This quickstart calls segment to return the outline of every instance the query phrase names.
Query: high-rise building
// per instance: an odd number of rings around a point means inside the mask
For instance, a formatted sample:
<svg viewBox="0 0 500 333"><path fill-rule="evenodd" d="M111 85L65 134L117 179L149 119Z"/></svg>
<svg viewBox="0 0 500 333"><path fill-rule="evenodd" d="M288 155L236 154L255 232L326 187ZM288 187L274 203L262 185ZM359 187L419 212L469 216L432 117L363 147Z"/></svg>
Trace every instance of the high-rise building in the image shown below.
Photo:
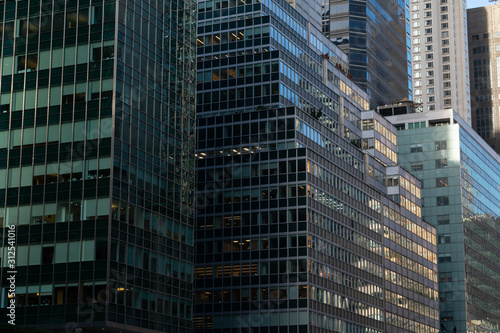
<svg viewBox="0 0 500 333"><path fill-rule="evenodd" d="M409 38L410 28L409 29L408 4L404 1L393 1L371 0L364 2L349 0L321 0L322 32L349 56L349 67L342 69L347 71L357 85L367 91L370 98L372 108L397 102L407 97L412 98L411 71L411 62ZM296 3L308 3L306 0Z"/></svg>
<svg viewBox="0 0 500 333"><path fill-rule="evenodd" d="M368 95L355 85L336 64L346 60L346 56L320 32L318 18L298 5L296 10L283 0L243 1L211 1L199 1L197 97L197 158L198 210L196 222L195 301L195 332L213 332L245 330L255 332L386 332L438 332L437 263L435 228L420 219L420 182L396 165L396 129L382 118L364 117L363 113L369 108ZM373 156L362 152L361 147L372 149Z"/></svg>
<svg viewBox="0 0 500 333"><path fill-rule="evenodd" d="M398 157L401 164L423 181L423 218L437 227L438 239L439 292L440 302L440 321L449 333L456 327L456 332L497 332L500 328L500 266L497 261L500 250L500 157L453 110L438 111L386 117L400 129L398 133Z"/></svg>
<svg viewBox="0 0 500 333"><path fill-rule="evenodd" d="M500 22L498 18L500 17L500 4L493 5L471 9L467 10L469 36L468 40L469 46L469 55L471 67L470 73L471 81L471 90L472 126L484 140L498 152L500 152L500 104Z"/></svg>
<svg viewBox="0 0 500 333"><path fill-rule="evenodd" d="M11 302L9 277L15 269L15 324L47 328L58 331L167 332L186 332L192 328L192 283L194 200L195 52L196 3L192 1L98 1L27 0L0 2L1 21L0 204L0 219L3 235L7 238L7 227L15 226L16 258L15 267L10 267L8 243L2 242L0 316L5 319Z"/></svg>
<svg viewBox="0 0 500 333"><path fill-rule="evenodd" d="M467 32L466 1L455 1L443 0L437 1L411 0L411 41L413 61L413 90L414 102L421 104L421 111L427 111L440 110L450 108L455 109L465 121L470 124L471 119L470 110L470 92Z"/></svg>

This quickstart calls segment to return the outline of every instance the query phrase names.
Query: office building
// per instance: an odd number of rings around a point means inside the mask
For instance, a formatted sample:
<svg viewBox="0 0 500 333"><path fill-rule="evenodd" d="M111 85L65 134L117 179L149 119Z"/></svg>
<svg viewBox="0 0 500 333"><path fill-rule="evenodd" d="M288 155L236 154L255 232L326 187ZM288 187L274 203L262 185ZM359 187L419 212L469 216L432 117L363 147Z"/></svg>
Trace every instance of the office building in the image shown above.
<svg viewBox="0 0 500 333"><path fill-rule="evenodd" d="M471 9L467 10L469 36L468 40L469 46L469 55L471 66L470 74L471 80L471 90L472 126L483 139L496 151L500 153L500 119L498 115L500 114L500 22L498 18L500 14L500 3L488 6Z"/></svg>
<svg viewBox="0 0 500 333"><path fill-rule="evenodd" d="M466 1L459 1L441 0L437 1L411 0L411 42L413 61L413 101L421 105L421 111L431 111L451 108L457 111L462 118L469 124L471 123L470 88L467 32Z"/></svg>
<svg viewBox="0 0 500 333"><path fill-rule="evenodd" d="M440 320L449 333L456 327L456 332L497 332L500 328L500 294L498 288L500 281L500 267L498 263L498 254L500 250L499 216L500 212L500 158L485 141L452 110L428 112L387 117L398 129L398 154L399 162L423 182L422 196L424 201L422 217L437 227L438 245Z"/></svg>
<svg viewBox="0 0 500 333"><path fill-rule="evenodd" d="M395 165L396 154L395 129L382 119L371 123L377 130L363 129L362 115L369 108L368 95L355 85L335 63L346 62L346 56L322 34L314 20L318 19L299 7L295 10L286 1L203 1L199 3L197 97L197 167L198 207L196 226L195 294L194 323L196 332L230 332L242 330L256 332L386 332L438 332L437 263L435 228L421 220L420 214L419 181ZM381 161L361 151L365 136L367 144L373 142L374 156L382 152ZM389 198L386 177L390 174L393 197ZM404 189L397 188L400 176L406 180ZM395 166L391 171L386 170L388 164ZM398 205L396 197L406 205Z"/></svg>
<svg viewBox="0 0 500 333"><path fill-rule="evenodd" d="M348 72L356 84L367 92L370 98L372 108L397 102L408 97L412 100L411 63L409 37L410 39L409 18L406 14L408 10L408 4L403 1L393 1L371 0L364 2L349 0L323 0L321 4L322 32L349 56L349 68L341 67Z"/></svg>
<svg viewBox="0 0 500 333"><path fill-rule="evenodd" d="M195 2L133 1L31 1L1 1L1 30L0 197L0 222L5 236L7 226L16 226L16 325L46 328L56 331L167 332L187 332L192 326L192 284L194 200L195 52ZM8 243L2 242L0 317L6 318L8 299Z"/></svg>

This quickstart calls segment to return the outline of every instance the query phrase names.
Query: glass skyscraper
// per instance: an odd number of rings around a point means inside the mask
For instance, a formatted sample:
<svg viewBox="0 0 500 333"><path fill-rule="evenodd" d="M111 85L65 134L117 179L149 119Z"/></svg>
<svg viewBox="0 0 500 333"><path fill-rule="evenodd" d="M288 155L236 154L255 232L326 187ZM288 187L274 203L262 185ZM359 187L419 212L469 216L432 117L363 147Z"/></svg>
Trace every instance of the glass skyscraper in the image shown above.
<svg viewBox="0 0 500 333"><path fill-rule="evenodd" d="M9 0L0 2L1 76L0 149L0 221L4 238L8 226L16 226L16 324L63 330L150 331L184 332L191 329L194 195L195 99L195 26L196 3L192 1L116 1ZM6 318L8 298L8 244L4 241L2 245L0 316Z"/></svg>
<svg viewBox="0 0 500 333"><path fill-rule="evenodd" d="M195 332L385 332L438 332L436 253L435 229L420 218L420 182L397 166L395 129L383 119L367 119L365 132L363 115L369 107L368 95L355 85L337 65L347 66L347 57L321 33L319 17L314 15L314 3L297 5L297 11L284 1L209 1L199 2L197 97L197 165L198 209L196 221L195 300ZM371 156L361 150L366 135L368 143L374 142Z"/></svg>
<svg viewBox="0 0 500 333"><path fill-rule="evenodd" d="M370 0L364 2L349 0L322 0L322 31L328 37L342 50L348 54L349 60L349 68L340 67L352 76L354 82L360 87L367 91L370 97L372 108L388 104L396 103L403 99L408 97L412 100L412 76L411 61L409 13L408 1L392 1Z"/></svg>
<svg viewBox="0 0 500 333"><path fill-rule="evenodd" d="M455 327L457 332L498 332L500 328L500 267L498 263L498 253L500 253L500 158L486 142L452 110L445 110L387 117L387 119L398 127L399 157L401 164L423 181L423 190L424 206L421 212L425 219L437 227L438 247L440 320L449 333Z"/></svg>

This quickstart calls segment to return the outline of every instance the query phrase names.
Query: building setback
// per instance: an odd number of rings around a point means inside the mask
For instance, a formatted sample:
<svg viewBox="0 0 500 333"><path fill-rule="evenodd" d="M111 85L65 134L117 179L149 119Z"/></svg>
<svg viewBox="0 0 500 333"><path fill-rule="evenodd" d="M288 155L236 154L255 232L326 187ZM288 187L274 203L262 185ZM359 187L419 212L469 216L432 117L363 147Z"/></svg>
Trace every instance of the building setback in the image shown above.
<svg viewBox="0 0 500 333"><path fill-rule="evenodd" d="M0 219L3 236L7 238L7 226L16 226L16 325L46 328L57 331L173 332L190 331L192 324L192 283L194 202L195 30L196 3L189 1L39 1L4 1L0 3L1 27L0 198ZM0 316L6 319L9 283L8 243L2 243Z"/></svg>
<svg viewBox="0 0 500 333"><path fill-rule="evenodd" d="M413 90L414 102L421 104L422 112L452 108L470 125L471 118L469 68L467 34L467 16L466 1L459 1L439 0L441 1L411 0L411 42L413 61Z"/></svg>
<svg viewBox="0 0 500 333"><path fill-rule="evenodd" d="M370 98L372 108L397 102L405 98L412 98L412 89L409 18L406 14L408 10L408 2L400 1L393 1L371 0L364 2L349 0L330 0L321 2L322 12L317 14L322 16L322 32L349 56L349 65L348 70L354 82L360 87L367 91ZM308 4L308 1L293 1L294 5Z"/></svg>
<svg viewBox="0 0 500 333"><path fill-rule="evenodd" d="M437 332L439 328L437 294L437 263L435 228L422 221L420 214L419 181L396 165L395 128L382 119L370 122L377 132L362 129L363 112L369 108L368 96L335 65L341 62L346 66L347 57L322 34L314 17L299 8L295 11L286 1L267 1L260 2L203 1L199 3L197 97L197 167L198 209L196 223L195 303L194 322L196 332L230 332L244 329L256 332L331 332ZM365 136L371 135L379 141L372 155L383 154L379 161L361 150ZM393 197L388 198L387 174L398 180L391 183ZM396 197L406 205L401 206L395 201Z"/></svg>
<svg viewBox="0 0 500 333"><path fill-rule="evenodd" d="M469 54L471 66L471 88L472 126L485 141L496 151L500 153L500 119L498 116L500 112L500 23L498 20L500 13L500 4L487 6L467 10L469 36L468 40L469 46Z"/></svg>
<svg viewBox="0 0 500 333"><path fill-rule="evenodd" d="M456 327L456 332L497 332L500 328L500 293L498 289L500 282L500 267L498 263L498 254L500 250L500 230L499 225L500 203L500 157L452 110L439 111L386 117L398 128L399 159L402 165L422 180L424 204L422 210L424 219L437 226L438 242L440 320L447 330L451 331Z"/></svg>

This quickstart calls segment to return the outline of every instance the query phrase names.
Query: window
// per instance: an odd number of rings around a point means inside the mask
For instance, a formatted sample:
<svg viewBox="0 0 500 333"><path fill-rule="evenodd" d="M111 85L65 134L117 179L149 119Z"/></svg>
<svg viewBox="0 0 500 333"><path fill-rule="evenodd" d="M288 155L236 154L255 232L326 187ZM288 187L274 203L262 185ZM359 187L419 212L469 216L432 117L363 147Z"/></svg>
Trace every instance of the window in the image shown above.
<svg viewBox="0 0 500 333"><path fill-rule="evenodd" d="M441 23L441 29L447 29L448 27L448 23L447 22L445 23Z"/></svg>
<svg viewBox="0 0 500 333"><path fill-rule="evenodd" d="M449 71L450 69L450 65L443 65L443 71Z"/></svg>
<svg viewBox="0 0 500 333"><path fill-rule="evenodd" d="M448 177L439 177L441 178L436 178L436 187L448 187Z"/></svg>
<svg viewBox="0 0 500 333"><path fill-rule="evenodd" d="M443 79L450 79L451 76L450 73L444 73L443 75Z"/></svg>
<svg viewBox="0 0 500 333"><path fill-rule="evenodd" d="M415 28L421 27L420 26L420 21L416 21L412 23L412 27Z"/></svg>
<svg viewBox="0 0 500 333"><path fill-rule="evenodd" d="M432 17L432 12L425 12L424 15L424 17L428 18L426 17Z"/></svg>
<svg viewBox="0 0 500 333"><path fill-rule="evenodd" d="M414 70L420 70L421 68L421 64L419 63L415 63L414 66Z"/></svg>
<svg viewBox="0 0 500 333"><path fill-rule="evenodd" d="M444 99L444 104L447 105L451 105L451 99Z"/></svg>
<svg viewBox="0 0 500 333"><path fill-rule="evenodd" d="M442 51L443 54L449 54L449 48L443 48Z"/></svg>
<svg viewBox="0 0 500 333"><path fill-rule="evenodd" d="M431 9L432 7L431 8L431 3L428 3L424 5L424 9Z"/></svg>
<svg viewBox="0 0 500 333"><path fill-rule="evenodd" d="M426 64L426 68L433 68L433 62L429 62L427 63Z"/></svg>
<svg viewBox="0 0 500 333"><path fill-rule="evenodd" d="M445 31L441 32L441 37L443 38L447 38L449 37L449 33L448 31Z"/></svg>
<svg viewBox="0 0 500 333"><path fill-rule="evenodd" d="M420 30L414 30L412 33L413 36L420 36Z"/></svg>
<svg viewBox="0 0 500 333"><path fill-rule="evenodd" d="M450 219L449 215L438 215L437 218L438 224L441 225L446 225L450 223Z"/></svg>
<svg viewBox="0 0 500 333"><path fill-rule="evenodd" d="M471 40L479 40L479 35L472 35L471 38Z"/></svg>
<svg viewBox="0 0 500 333"><path fill-rule="evenodd" d="M419 171L423 170L423 165L421 164L412 164L411 167L411 171Z"/></svg>
<svg viewBox="0 0 500 333"><path fill-rule="evenodd" d="M450 262L451 262L451 254L441 254L437 257L439 257L439 263Z"/></svg>
<svg viewBox="0 0 500 333"><path fill-rule="evenodd" d="M432 34L432 28L426 28L425 30L425 34Z"/></svg>
<svg viewBox="0 0 500 333"><path fill-rule="evenodd" d="M412 144L410 147L410 151L411 153L422 152L422 144Z"/></svg>
<svg viewBox="0 0 500 333"><path fill-rule="evenodd" d="M17 69L18 73L22 73L25 69L28 72L32 71L36 71L38 67L38 54L30 54L32 55L23 56L19 56L17 59Z"/></svg>
<svg viewBox="0 0 500 333"><path fill-rule="evenodd" d="M415 20L415 19L419 19L419 13L413 13L412 15L412 19Z"/></svg>
<svg viewBox="0 0 500 333"><path fill-rule="evenodd" d="M442 159L439 159L435 160L435 168L438 169L444 168L448 166L448 163L446 158Z"/></svg>
<svg viewBox="0 0 500 333"><path fill-rule="evenodd" d="M428 105L427 108L428 111L434 111L435 109L435 105Z"/></svg>
<svg viewBox="0 0 500 333"><path fill-rule="evenodd" d="M447 142L446 140L442 140L440 141L435 141L435 150L439 151L440 150L446 150L447 148Z"/></svg>
<svg viewBox="0 0 500 333"><path fill-rule="evenodd" d="M432 71L427 71L426 73L428 77L430 77L434 76L434 72Z"/></svg>
<svg viewBox="0 0 500 333"><path fill-rule="evenodd" d="M433 50L433 46L432 45L428 45L425 47L426 51L432 51Z"/></svg>
<svg viewBox="0 0 500 333"><path fill-rule="evenodd" d="M432 20L425 20L425 26L432 26Z"/></svg>
<svg viewBox="0 0 500 333"><path fill-rule="evenodd" d="M451 96L451 90L445 90L444 92L444 96Z"/></svg>
<svg viewBox="0 0 500 333"><path fill-rule="evenodd" d="M449 197L447 196L437 196L436 198L436 202L437 206L448 206L449 204Z"/></svg>
<svg viewBox="0 0 500 333"><path fill-rule="evenodd" d="M434 88L428 88L427 90L427 94L434 94Z"/></svg>
<svg viewBox="0 0 500 333"><path fill-rule="evenodd" d="M417 54L418 55L414 55L414 59L412 60L416 61L420 61L421 59L421 55Z"/></svg>
<svg viewBox="0 0 500 333"><path fill-rule="evenodd" d="M442 16L441 14L441 20L444 20L442 21L447 20L448 20L448 15L447 14L443 14Z"/></svg>
<svg viewBox="0 0 500 333"><path fill-rule="evenodd" d="M54 247L52 246L46 246L48 247L43 247L42 256L42 263L45 264L51 264L53 263L54 253Z"/></svg>
<svg viewBox="0 0 500 333"><path fill-rule="evenodd" d="M434 85L434 79L428 79L427 81L427 85Z"/></svg>
<svg viewBox="0 0 500 333"><path fill-rule="evenodd" d="M435 101L435 97L434 96L430 96L429 98L428 96L428 103L434 103Z"/></svg>
<svg viewBox="0 0 500 333"><path fill-rule="evenodd" d="M430 37L426 37L426 43L431 43L433 41L432 36L428 36Z"/></svg>
<svg viewBox="0 0 500 333"><path fill-rule="evenodd" d="M413 40L413 44L420 44L420 38L414 38Z"/></svg>
<svg viewBox="0 0 500 333"><path fill-rule="evenodd" d="M448 11L448 7L446 6L442 6L441 8L440 6L440 11L443 12L447 12Z"/></svg>
<svg viewBox="0 0 500 333"><path fill-rule="evenodd" d="M421 50L420 46L416 46L413 48L413 52L416 53L420 52Z"/></svg>
<svg viewBox="0 0 500 333"><path fill-rule="evenodd" d="M490 38L490 34L489 33L485 33L484 35L483 33L483 38L486 39Z"/></svg>
<svg viewBox="0 0 500 333"><path fill-rule="evenodd" d="M442 58L443 62L449 62L450 61L450 57L449 56L445 56L443 57Z"/></svg>
<svg viewBox="0 0 500 333"><path fill-rule="evenodd" d="M451 242L451 238L449 234L444 234L446 235L442 235L438 236L438 244L449 244Z"/></svg>
<svg viewBox="0 0 500 333"><path fill-rule="evenodd" d="M430 60L433 59L433 54L432 53L430 54L426 54L426 60Z"/></svg>
<svg viewBox="0 0 500 333"><path fill-rule="evenodd" d="M442 41L442 46L450 45L449 44L449 40L447 39L443 40Z"/></svg>
<svg viewBox="0 0 500 333"><path fill-rule="evenodd" d="M416 80L414 84L415 87L419 87L422 86L422 81L420 80Z"/></svg>

